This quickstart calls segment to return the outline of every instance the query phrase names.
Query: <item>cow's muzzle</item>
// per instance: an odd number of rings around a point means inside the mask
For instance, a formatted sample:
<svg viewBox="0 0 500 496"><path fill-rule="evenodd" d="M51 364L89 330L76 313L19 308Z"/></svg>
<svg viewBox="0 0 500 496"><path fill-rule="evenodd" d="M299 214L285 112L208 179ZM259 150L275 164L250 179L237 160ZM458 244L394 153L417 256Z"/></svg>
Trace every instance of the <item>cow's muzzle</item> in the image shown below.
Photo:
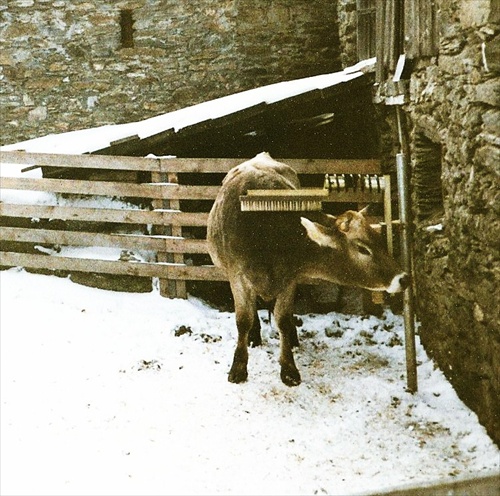
<svg viewBox="0 0 500 496"><path fill-rule="evenodd" d="M410 279L407 273L402 273L395 276L391 282L388 288L386 289L387 293L397 293L405 290L410 284Z"/></svg>

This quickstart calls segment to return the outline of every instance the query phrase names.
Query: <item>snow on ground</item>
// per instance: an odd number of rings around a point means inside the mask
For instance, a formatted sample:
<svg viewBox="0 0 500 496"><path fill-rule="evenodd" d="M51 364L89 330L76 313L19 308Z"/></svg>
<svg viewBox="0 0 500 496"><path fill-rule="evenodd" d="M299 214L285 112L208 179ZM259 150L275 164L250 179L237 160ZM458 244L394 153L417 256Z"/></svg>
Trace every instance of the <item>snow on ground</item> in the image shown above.
<svg viewBox="0 0 500 496"><path fill-rule="evenodd" d="M168 301L155 292L148 294L117 293L80 286L64 279L27 273L19 268L0 272L1 329L1 495L59 495L336 494L349 495L384 490L395 486L491 473L499 469L499 451L486 434L475 414L462 404L448 382L418 344L419 393L412 395L406 392L402 319L387 311L382 318L335 314L301 316L300 346L295 355L304 382L296 388L287 388L279 379L277 332L267 323L263 324L264 346L250 350L249 382L237 386L226 381L235 343L234 315L213 309L196 299Z"/></svg>

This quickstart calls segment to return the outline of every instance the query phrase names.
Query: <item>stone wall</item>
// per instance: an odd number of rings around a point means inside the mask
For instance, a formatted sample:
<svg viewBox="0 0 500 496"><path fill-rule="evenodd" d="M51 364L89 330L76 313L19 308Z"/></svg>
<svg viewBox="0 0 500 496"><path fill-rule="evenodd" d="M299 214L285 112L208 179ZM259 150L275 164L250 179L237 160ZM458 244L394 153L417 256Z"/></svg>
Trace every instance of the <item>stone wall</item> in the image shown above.
<svg viewBox="0 0 500 496"><path fill-rule="evenodd" d="M439 55L435 59L419 61L412 73L410 84L410 102L406 111L410 119L414 178L423 173L434 177L432 185L415 184L414 196L417 218L415 242L415 261L421 338L427 350L437 361L461 397L477 414L494 440L500 444L500 195L500 75L497 59L489 56L499 42L500 14L493 1L444 0L440 2L440 36Z"/></svg>
<svg viewBox="0 0 500 496"><path fill-rule="evenodd" d="M340 69L336 21L336 3L330 0L197 0L180 2L176 0L130 0L113 2L77 0L11 0L0 7L0 63L2 123L1 145L48 134L108 124L134 121L235 92L274 82L334 71ZM133 24L127 25L127 15Z"/></svg>
<svg viewBox="0 0 500 496"><path fill-rule="evenodd" d="M357 37L357 13L356 8L357 4L357 0L338 0L337 6L338 12L339 37L341 49L341 63L344 68L353 65L358 62Z"/></svg>
<svg viewBox="0 0 500 496"><path fill-rule="evenodd" d="M415 246L415 273L420 335L423 344L450 380L462 400L475 412L494 440L500 445L500 148L500 8L497 0L439 0L435 3L438 14L439 48L437 57L409 61L410 101L404 108L409 126L412 171L413 203L416 219ZM354 0L338 0L339 28L343 60L352 65L354 48L357 44L352 11ZM381 129L393 128L391 133L386 133L383 149L392 150L392 161L397 137L393 107L380 105Z"/></svg>

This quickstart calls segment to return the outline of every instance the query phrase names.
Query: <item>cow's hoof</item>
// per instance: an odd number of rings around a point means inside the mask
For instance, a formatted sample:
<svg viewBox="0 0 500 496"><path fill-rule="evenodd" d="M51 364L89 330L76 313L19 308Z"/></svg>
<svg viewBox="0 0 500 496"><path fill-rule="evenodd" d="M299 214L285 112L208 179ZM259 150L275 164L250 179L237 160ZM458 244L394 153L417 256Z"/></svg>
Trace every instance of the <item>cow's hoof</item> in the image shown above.
<svg viewBox="0 0 500 496"><path fill-rule="evenodd" d="M290 387L297 386L301 383L301 379L300 374L297 369L293 369L282 367L281 372L281 379L284 384Z"/></svg>
<svg viewBox="0 0 500 496"><path fill-rule="evenodd" d="M233 366L230 371L228 376L228 380L229 382L238 384L241 383L246 382L248 375L246 367L237 367Z"/></svg>

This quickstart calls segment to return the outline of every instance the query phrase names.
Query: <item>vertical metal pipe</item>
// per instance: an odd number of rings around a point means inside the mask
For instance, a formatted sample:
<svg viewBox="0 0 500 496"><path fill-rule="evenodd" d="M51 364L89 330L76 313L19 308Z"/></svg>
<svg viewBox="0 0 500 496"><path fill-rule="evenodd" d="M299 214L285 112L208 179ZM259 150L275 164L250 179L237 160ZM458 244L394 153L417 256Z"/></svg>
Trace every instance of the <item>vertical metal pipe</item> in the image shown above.
<svg viewBox="0 0 500 496"><path fill-rule="evenodd" d="M401 247L403 263L403 267L406 273L411 276L412 268L411 231L410 233L411 219L410 201L409 190L409 176L406 159L404 153L399 153L396 155L397 177L399 200L399 215L401 223ZM414 300L412 282L404 292L404 316L405 338L406 363L407 371L407 389L413 393L418 390L415 335Z"/></svg>
<svg viewBox="0 0 500 496"><path fill-rule="evenodd" d="M392 195L391 174L384 174L384 221L386 225L386 230L387 246L388 252L392 257L393 253L393 236L392 213Z"/></svg>

